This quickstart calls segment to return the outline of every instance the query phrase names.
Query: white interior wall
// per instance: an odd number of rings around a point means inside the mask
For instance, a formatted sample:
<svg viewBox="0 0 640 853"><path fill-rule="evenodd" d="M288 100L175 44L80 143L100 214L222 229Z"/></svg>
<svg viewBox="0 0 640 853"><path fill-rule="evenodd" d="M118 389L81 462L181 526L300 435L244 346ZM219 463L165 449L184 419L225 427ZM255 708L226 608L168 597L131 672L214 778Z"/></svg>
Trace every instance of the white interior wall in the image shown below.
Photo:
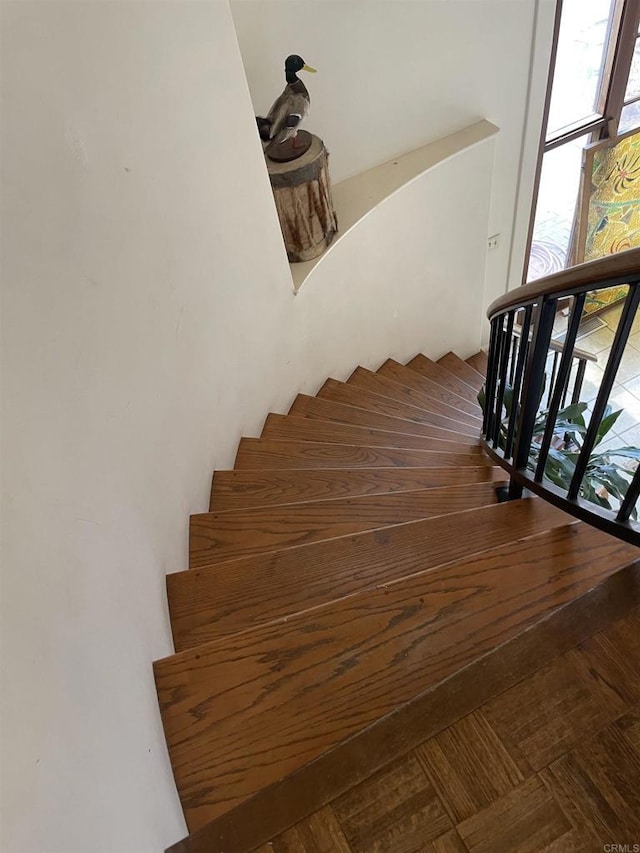
<svg viewBox="0 0 640 853"><path fill-rule="evenodd" d="M485 280L479 272L477 282L487 304L506 291L510 266L523 268L522 224L514 234L513 226L525 122L535 8L542 0L350 0L230 0L255 112L264 116L284 85L283 60L289 53L298 53L319 72L314 75L301 73L311 93L312 110L305 126L323 138L331 154L331 175L336 182L486 117L502 130L497 142L488 235L501 234L500 247L487 255ZM533 100L532 125L541 122ZM541 87L539 70L533 80L535 92ZM511 258L514 236L517 242Z"/></svg>
<svg viewBox="0 0 640 853"><path fill-rule="evenodd" d="M508 290L524 284L524 259L527 246L528 233L532 210L533 194L538 151L541 141L541 127L550 61L556 6L556 0L538 0L536 7L534 45L531 55L529 85L527 95L527 116L523 138L514 223L514 236L509 269Z"/></svg>
<svg viewBox="0 0 640 853"><path fill-rule="evenodd" d="M285 411L297 391L314 392L328 374L343 379L358 362L373 367L389 355L405 358L422 349L437 357L451 346L466 356L479 345L481 320L475 277L484 260L494 142L485 142L413 183L367 218L317 269L298 296L294 296L227 2L125 0L86 3L34 0L2 3L2 287L2 528L2 849L8 853L139 853L159 850L181 837L184 828L166 756L150 662L171 652L163 575L185 567L188 513L205 509L212 468L230 466L240 434L257 434L268 410Z"/></svg>

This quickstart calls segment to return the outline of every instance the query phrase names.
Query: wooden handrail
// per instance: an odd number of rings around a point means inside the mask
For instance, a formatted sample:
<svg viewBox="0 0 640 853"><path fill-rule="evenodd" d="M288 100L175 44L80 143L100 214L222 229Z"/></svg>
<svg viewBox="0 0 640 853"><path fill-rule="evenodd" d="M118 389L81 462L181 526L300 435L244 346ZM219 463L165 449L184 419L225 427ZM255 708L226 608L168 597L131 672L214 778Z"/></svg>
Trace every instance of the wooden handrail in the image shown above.
<svg viewBox="0 0 640 853"><path fill-rule="evenodd" d="M572 267L515 289L492 302L487 311L487 315L490 320L508 310L526 305L533 300L546 295L562 294L574 288L592 285L596 287L603 282L618 278L640 278L640 248L638 248Z"/></svg>

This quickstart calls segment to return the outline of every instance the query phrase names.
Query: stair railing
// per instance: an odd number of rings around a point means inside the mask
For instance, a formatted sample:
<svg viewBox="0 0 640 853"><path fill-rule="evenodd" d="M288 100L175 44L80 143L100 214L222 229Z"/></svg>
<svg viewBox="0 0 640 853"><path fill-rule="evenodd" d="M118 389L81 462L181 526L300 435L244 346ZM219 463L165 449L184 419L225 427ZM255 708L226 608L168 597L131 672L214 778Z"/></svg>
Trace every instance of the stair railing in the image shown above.
<svg viewBox="0 0 640 853"><path fill-rule="evenodd" d="M600 453L593 454L602 437L602 426L610 416L608 406L640 302L640 248L571 268L517 289L494 301L487 312L491 327L484 401L483 439L486 452L510 474L510 485L503 499L519 499L526 487L569 513L634 544L640 544L640 524L635 520L636 504L640 495L640 470L619 473L619 469ZM591 413L581 399L588 363L597 359L576 347L586 304L602 293L621 286L627 289L620 316L595 399L590 401ZM570 308L563 343L557 341L560 310ZM625 448L624 457L633 459L633 448ZM594 475L600 486L594 491ZM605 485L614 483L609 493Z"/></svg>

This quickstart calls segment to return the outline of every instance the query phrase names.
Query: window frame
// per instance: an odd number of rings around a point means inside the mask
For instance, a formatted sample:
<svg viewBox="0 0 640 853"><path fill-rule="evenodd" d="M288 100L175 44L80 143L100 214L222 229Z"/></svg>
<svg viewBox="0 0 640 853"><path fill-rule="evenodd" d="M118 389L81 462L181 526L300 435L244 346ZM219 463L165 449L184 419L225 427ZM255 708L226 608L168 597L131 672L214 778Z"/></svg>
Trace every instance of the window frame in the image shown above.
<svg viewBox="0 0 640 853"><path fill-rule="evenodd" d="M616 137L624 106L640 101L640 95L625 102L625 94L636 42L640 37L640 0L615 0L607 34L607 45L602 76L596 100L597 111L572 124L562 128L554 135L547 139L547 129L555 71L563 4L563 0L557 0L555 14L551 53L536 166L524 266L522 273L522 284L526 284L533 237L544 154L579 137L590 134L592 142ZM571 238L569 248L569 259L574 253ZM574 233L577 224L574 218Z"/></svg>

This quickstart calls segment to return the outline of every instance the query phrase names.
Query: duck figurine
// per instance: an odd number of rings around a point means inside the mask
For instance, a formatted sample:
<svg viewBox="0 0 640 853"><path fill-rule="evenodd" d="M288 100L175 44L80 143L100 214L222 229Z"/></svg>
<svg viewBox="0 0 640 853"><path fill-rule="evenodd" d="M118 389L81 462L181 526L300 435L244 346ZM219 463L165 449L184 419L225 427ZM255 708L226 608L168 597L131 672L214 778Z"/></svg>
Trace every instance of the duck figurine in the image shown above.
<svg viewBox="0 0 640 853"><path fill-rule="evenodd" d="M283 160L294 159L302 155L311 143L310 136L307 145L299 143L298 134L301 123L308 113L310 106L310 97L307 88L296 74L302 70L316 74L316 69L307 65L299 55L289 55L285 61L285 74L287 85L282 93L273 104L266 118L257 116L256 120L261 140L270 143L266 154L274 159ZM286 150L279 148L287 143Z"/></svg>

